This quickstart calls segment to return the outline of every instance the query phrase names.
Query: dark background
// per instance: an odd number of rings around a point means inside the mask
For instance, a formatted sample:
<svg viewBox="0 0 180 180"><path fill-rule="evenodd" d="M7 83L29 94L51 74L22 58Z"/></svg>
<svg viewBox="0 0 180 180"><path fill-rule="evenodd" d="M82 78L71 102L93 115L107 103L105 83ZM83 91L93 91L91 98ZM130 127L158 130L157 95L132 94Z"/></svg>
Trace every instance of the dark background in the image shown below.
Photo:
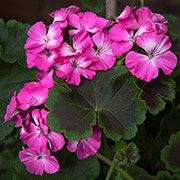
<svg viewBox="0 0 180 180"><path fill-rule="evenodd" d="M53 21L52 20L47 14L51 12L61 8L66 7L70 5L76 5L80 7L82 12L83 11L87 10L83 5L81 1L82 0L1 0L0 9L0 17L4 19L6 21L10 19L15 19L22 22L31 24L36 22L40 20L44 21L44 23L49 24ZM180 0L144 0L146 6L149 6L150 8L153 12L162 13L168 13L180 16ZM126 5L130 5L132 2L132 0L117 0L117 16L123 10ZM140 0L134 0L136 5L138 6L140 4ZM103 14L102 12L100 15L105 17L105 10Z"/></svg>

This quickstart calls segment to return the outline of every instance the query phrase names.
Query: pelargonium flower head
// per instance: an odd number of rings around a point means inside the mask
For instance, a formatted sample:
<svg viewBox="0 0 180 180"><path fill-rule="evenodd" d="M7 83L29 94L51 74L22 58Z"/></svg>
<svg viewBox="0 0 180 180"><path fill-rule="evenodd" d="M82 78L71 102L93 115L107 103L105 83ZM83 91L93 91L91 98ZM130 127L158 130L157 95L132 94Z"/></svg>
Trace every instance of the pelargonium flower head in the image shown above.
<svg viewBox="0 0 180 180"><path fill-rule="evenodd" d="M23 148L23 150L19 152L19 157L20 161L24 163L28 172L32 174L40 175L42 176L44 172L44 171L49 174L52 174L58 171L59 169L59 164L55 157L50 155L50 151L45 147L40 147L42 148L33 148L27 149Z"/></svg>
<svg viewBox="0 0 180 180"><path fill-rule="evenodd" d="M62 33L60 26L61 25L55 24L51 24L49 27L48 33L46 35L46 31L45 24L42 22L38 22L32 26L29 30L28 32L28 36L29 36L24 47L29 52L35 54L40 52L44 50L46 49L44 48L50 49L54 49L60 46L62 41L63 41L63 37L61 33Z"/></svg>
<svg viewBox="0 0 180 180"><path fill-rule="evenodd" d="M166 23L167 25L167 20L161 15L156 13L152 13L148 7L143 7L139 9L134 12L136 18L139 24L140 24L145 20L150 20L152 21L154 25L153 27L156 32L156 33L165 34L166 34L166 33L168 29Z"/></svg>
<svg viewBox="0 0 180 180"><path fill-rule="evenodd" d="M102 32L97 32L92 38L94 43L97 47L97 49L95 53L96 61L91 65L91 69L96 70L106 70L111 68L114 64L116 60L115 56L112 51L112 42L109 38L108 32L104 32L100 31Z"/></svg>
<svg viewBox="0 0 180 180"><path fill-rule="evenodd" d="M70 152L74 152L77 151L77 155L78 159L84 159L91 155L97 154L96 153L100 147L101 145L101 132L100 128L96 125L97 126L93 126L93 132L91 136L87 139L81 139L77 141L69 141L67 147L67 148Z"/></svg>
<svg viewBox="0 0 180 180"><path fill-rule="evenodd" d="M119 24L114 25L110 30L109 32L109 36L114 42L112 44L112 49L115 55L121 56L123 54L129 51L133 46L133 45L136 41L138 37L145 33L148 33L154 31L152 22L147 20L148 21L143 21L140 26L135 35L133 30L128 30L123 27Z"/></svg>
<svg viewBox="0 0 180 180"><path fill-rule="evenodd" d="M4 119L4 124L6 122L19 113L18 108L19 108L18 105L19 104L16 96L16 91L14 91L14 96L12 96L12 97L8 106L7 105L6 113L4 117L5 121Z"/></svg>
<svg viewBox="0 0 180 180"><path fill-rule="evenodd" d="M87 11L85 13L71 14L68 19L69 21L69 25L77 29L75 30L71 30L70 29L69 34L72 35L76 34L82 30L92 33L96 33L96 32L100 31L106 27L112 25L112 21L107 20L103 18L99 17L95 14L91 12Z"/></svg>
<svg viewBox="0 0 180 180"><path fill-rule="evenodd" d="M80 32L76 34L73 38L73 47L72 47L68 44L66 42L61 45L59 49L58 47L58 52L59 56L64 56L62 57L77 55L81 54L86 48L89 48L93 46L93 42L92 42L91 38L88 33L84 31L80 31Z"/></svg>
<svg viewBox="0 0 180 180"><path fill-rule="evenodd" d="M160 69L167 75L171 74L177 63L177 58L174 53L173 53L168 49L171 47L171 43L168 36L162 34L158 35L155 32L151 33L144 34L138 38L137 43L137 45L144 49L147 53L147 55L141 54L134 51L130 51L127 55L125 61L125 63L131 73L137 77L148 82L157 77L158 75L158 68Z"/></svg>
<svg viewBox="0 0 180 180"><path fill-rule="evenodd" d="M29 83L25 83L24 87L20 90L17 96L18 102L20 103L20 107L22 110L26 110L31 106L38 106L44 103L48 96L49 90L48 88L43 86L40 82L31 82Z"/></svg>
<svg viewBox="0 0 180 180"><path fill-rule="evenodd" d="M55 50L48 50L46 49L36 54L31 53L27 51L26 53L27 57L27 64L28 68L34 67L35 66L39 69L44 71L48 71L48 70L55 62L58 56L58 55Z"/></svg>

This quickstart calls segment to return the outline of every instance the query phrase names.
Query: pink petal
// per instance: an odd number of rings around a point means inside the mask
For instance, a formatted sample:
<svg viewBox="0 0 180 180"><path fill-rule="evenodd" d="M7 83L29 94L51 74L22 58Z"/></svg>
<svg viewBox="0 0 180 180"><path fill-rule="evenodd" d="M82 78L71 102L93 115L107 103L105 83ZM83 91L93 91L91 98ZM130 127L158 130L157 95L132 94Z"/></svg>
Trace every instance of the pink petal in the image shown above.
<svg viewBox="0 0 180 180"><path fill-rule="evenodd" d="M70 14L68 17L68 21L69 25L77 29L78 29L82 28L80 26L80 17L76 14Z"/></svg>
<svg viewBox="0 0 180 180"><path fill-rule="evenodd" d="M40 80L40 83L43 87L48 88L52 88L54 86L54 82L53 77L54 72L52 69L44 78Z"/></svg>
<svg viewBox="0 0 180 180"><path fill-rule="evenodd" d="M120 56L125 53L129 51L133 46L133 42L131 41L122 41L118 42L113 42L112 44L112 48L114 55L119 56Z"/></svg>
<svg viewBox="0 0 180 180"><path fill-rule="evenodd" d="M134 12L136 18L139 23L140 23L145 20L151 19L152 15L152 14L149 8L147 7L143 7L139 9Z"/></svg>
<svg viewBox="0 0 180 180"><path fill-rule="evenodd" d="M126 6L122 13L117 17L114 18L117 20L119 20L126 19L129 15L131 11L131 10L130 6Z"/></svg>
<svg viewBox="0 0 180 180"><path fill-rule="evenodd" d="M77 148L79 141L68 141L67 149L71 152L75 152L77 149Z"/></svg>
<svg viewBox="0 0 180 180"><path fill-rule="evenodd" d="M49 157L42 158L43 164L44 162L45 172L51 174L52 174L58 171L60 167L58 162L54 156L47 156Z"/></svg>
<svg viewBox="0 0 180 180"><path fill-rule="evenodd" d="M65 141L64 136L61 134L56 133L52 131L50 131L46 137L48 138L49 145L51 150L52 150L52 152L58 151L58 150L62 149L63 145L64 147Z"/></svg>
<svg viewBox="0 0 180 180"><path fill-rule="evenodd" d="M67 76L67 78L66 82L70 84L73 84L77 86L80 84L81 80L80 76L80 72L76 69L74 69L74 70L70 72Z"/></svg>
<svg viewBox="0 0 180 180"><path fill-rule="evenodd" d="M46 37L46 31L45 24L42 22L38 22L36 23L30 28L28 32L28 36L32 38L33 39L41 41L42 39Z"/></svg>
<svg viewBox="0 0 180 180"><path fill-rule="evenodd" d="M110 30L109 33L109 38L115 41L128 41L131 37L126 29L121 27L119 24L114 25Z"/></svg>
<svg viewBox="0 0 180 180"><path fill-rule="evenodd" d="M155 57L154 60L155 63L157 67L163 70L164 74L168 75L171 74L177 63L177 58L174 53L170 52L172 51L168 51L160 55Z"/></svg>
<svg viewBox="0 0 180 180"><path fill-rule="evenodd" d="M158 75L158 69L155 64L153 59L149 59L149 57L135 52L133 51L132 51L128 53L125 60L125 63L128 68L130 72L138 78L144 80L148 82L157 77Z"/></svg>

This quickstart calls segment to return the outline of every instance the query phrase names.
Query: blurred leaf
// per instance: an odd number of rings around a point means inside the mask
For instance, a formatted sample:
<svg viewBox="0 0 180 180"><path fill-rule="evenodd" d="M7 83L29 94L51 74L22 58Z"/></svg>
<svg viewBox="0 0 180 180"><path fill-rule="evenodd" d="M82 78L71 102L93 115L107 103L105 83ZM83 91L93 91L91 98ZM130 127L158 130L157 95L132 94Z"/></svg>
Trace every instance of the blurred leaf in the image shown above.
<svg viewBox="0 0 180 180"><path fill-rule="evenodd" d="M122 137L128 139L134 137L137 130L136 124L141 124L145 117L146 111L142 103L135 98L138 92L133 80L122 77L116 78L116 82L112 83L112 79L116 74L113 69L105 72L98 72L96 76L93 80L89 80L83 79L81 85L77 87L73 86L69 86L73 91L68 91L61 87L59 88L55 87L51 89L46 104L51 113L48 114L48 125L55 131L59 132L63 132L68 139L73 140L81 138L86 138L90 136L92 132L91 126L96 124L96 119L98 119L100 128L104 128L105 136L112 138L114 140L118 140Z"/></svg>
<svg viewBox="0 0 180 180"><path fill-rule="evenodd" d="M179 180L180 179L180 175L178 174L176 174L172 176L168 173L170 172L164 171L160 171L160 173L159 171L155 180Z"/></svg>
<svg viewBox="0 0 180 180"><path fill-rule="evenodd" d="M161 160L166 164L166 168L171 171L175 173L176 173L180 172L180 154L179 156L180 148L180 131L179 131L175 134L171 135L171 136L168 142L168 146L167 144L161 151Z"/></svg>
<svg viewBox="0 0 180 180"><path fill-rule="evenodd" d="M158 114L161 109L162 111L165 107L166 102L163 100L173 100L175 97L175 89L174 91L175 86L175 82L171 79L168 77L164 75L160 75L157 79L155 79L148 83L141 81L138 82L138 86L141 90L141 92L139 96L145 103L149 112L153 114L154 115Z"/></svg>
<svg viewBox="0 0 180 180"><path fill-rule="evenodd" d="M0 60L0 140L4 139L13 129L13 124L11 121L6 123L3 123L7 105L9 104L10 100L13 95L14 91L18 91L23 87L26 82L31 81L35 79L35 75L37 72L37 70L33 69L29 70L20 66L21 65L15 64L11 65L3 62L4 61Z"/></svg>
<svg viewBox="0 0 180 180"><path fill-rule="evenodd" d="M167 23L168 27L168 33L170 36L172 40L176 40L176 39L180 40L180 17L170 14L164 14L165 17L168 21L168 25Z"/></svg>
<svg viewBox="0 0 180 180"><path fill-rule="evenodd" d="M18 158L16 161L16 166L17 174L14 175L14 180L22 180L24 177L24 179L33 180L40 180L38 179L47 180L56 180L60 179L65 180L94 180L99 174L100 167L97 158L94 156L92 156L82 160L78 160L74 155L71 155L66 161L64 165L57 173L53 174L48 174L44 173L42 177L38 175L33 175L27 172L25 168L25 165L22 164Z"/></svg>
<svg viewBox="0 0 180 180"><path fill-rule="evenodd" d="M171 135L178 132L180 129L179 116L180 118L180 111L176 108L178 107L172 106L170 113L165 114L161 120L160 129L160 131L156 138L153 146L150 151L149 158L152 163L153 167L155 164L155 163L159 163L160 151L167 143Z"/></svg>
<svg viewBox="0 0 180 180"><path fill-rule="evenodd" d="M96 13L98 13L102 12L105 8L105 0L82 0L83 5L91 11L92 11Z"/></svg>
<svg viewBox="0 0 180 180"><path fill-rule="evenodd" d="M25 67L26 67L26 56L24 48L24 45L28 36L27 37L27 32L30 27L30 25L28 24L24 24L20 22L13 20L11 20L6 23L6 25L0 22L0 57L6 62L11 64L17 61L19 64Z"/></svg>

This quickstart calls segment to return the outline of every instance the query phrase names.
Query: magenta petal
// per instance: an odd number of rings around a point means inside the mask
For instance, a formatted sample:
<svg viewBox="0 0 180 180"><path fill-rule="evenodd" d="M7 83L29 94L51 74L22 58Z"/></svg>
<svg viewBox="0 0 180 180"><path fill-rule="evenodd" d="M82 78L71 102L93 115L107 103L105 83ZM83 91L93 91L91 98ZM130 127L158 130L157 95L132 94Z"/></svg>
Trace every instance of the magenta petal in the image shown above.
<svg viewBox="0 0 180 180"><path fill-rule="evenodd" d="M56 133L52 131L50 131L46 137L48 138L49 145L51 150L52 150L52 152L58 151L58 150L62 149L63 145L64 147L65 141L64 136L61 134Z"/></svg>
<svg viewBox="0 0 180 180"><path fill-rule="evenodd" d="M155 57L154 60L155 63L158 68L163 69L161 70L165 73L164 74L168 75L171 74L177 63L177 58L174 53L170 52L172 51L168 51L160 55Z"/></svg>
<svg viewBox="0 0 180 180"><path fill-rule="evenodd" d="M119 20L126 19L129 15L131 11L131 10L130 6L126 6L122 13L117 17L114 18L117 20Z"/></svg>
<svg viewBox="0 0 180 180"><path fill-rule="evenodd" d="M75 152L77 149L77 148L79 141L68 141L67 149L71 152Z"/></svg>
<svg viewBox="0 0 180 180"><path fill-rule="evenodd" d="M129 51L133 46L133 41L132 43L129 39L129 41L113 42L112 44L112 48L113 52L116 56L120 56L125 53Z"/></svg>
<svg viewBox="0 0 180 180"><path fill-rule="evenodd" d="M76 14L70 14L68 17L68 21L69 25L77 29L78 29L82 28L80 26L80 17Z"/></svg>
<svg viewBox="0 0 180 180"><path fill-rule="evenodd" d="M58 171L60 167L58 162L54 156L47 156L49 157L42 158L42 160L44 164L45 172L51 174L52 174Z"/></svg>
<svg viewBox="0 0 180 180"><path fill-rule="evenodd" d="M84 147L85 143L81 142L78 147L77 151L77 155L78 159L81 159L79 160L87 158L89 155L90 157L90 154L86 152L85 151L86 146L85 145Z"/></svg>
<svg viewBox="0 0 180 180"><path fill-rule="evenodd" d="M125 28L123 28L118 24L115 25L110 29L109 34L109 38L115 41L128 41L130 38L130 36L128 32Z"/></svg>
<svg viewBox="0 0 180 180"><path fill-rule="evenodd" d="M125 60L125 63L128 68L130 72L138 78L144 80L148 82L157 77L158 75L158 69L155 64L153 60L154 59L149 59L149 57L135 52L133 51L132 51L128 53Z"/></svg>

